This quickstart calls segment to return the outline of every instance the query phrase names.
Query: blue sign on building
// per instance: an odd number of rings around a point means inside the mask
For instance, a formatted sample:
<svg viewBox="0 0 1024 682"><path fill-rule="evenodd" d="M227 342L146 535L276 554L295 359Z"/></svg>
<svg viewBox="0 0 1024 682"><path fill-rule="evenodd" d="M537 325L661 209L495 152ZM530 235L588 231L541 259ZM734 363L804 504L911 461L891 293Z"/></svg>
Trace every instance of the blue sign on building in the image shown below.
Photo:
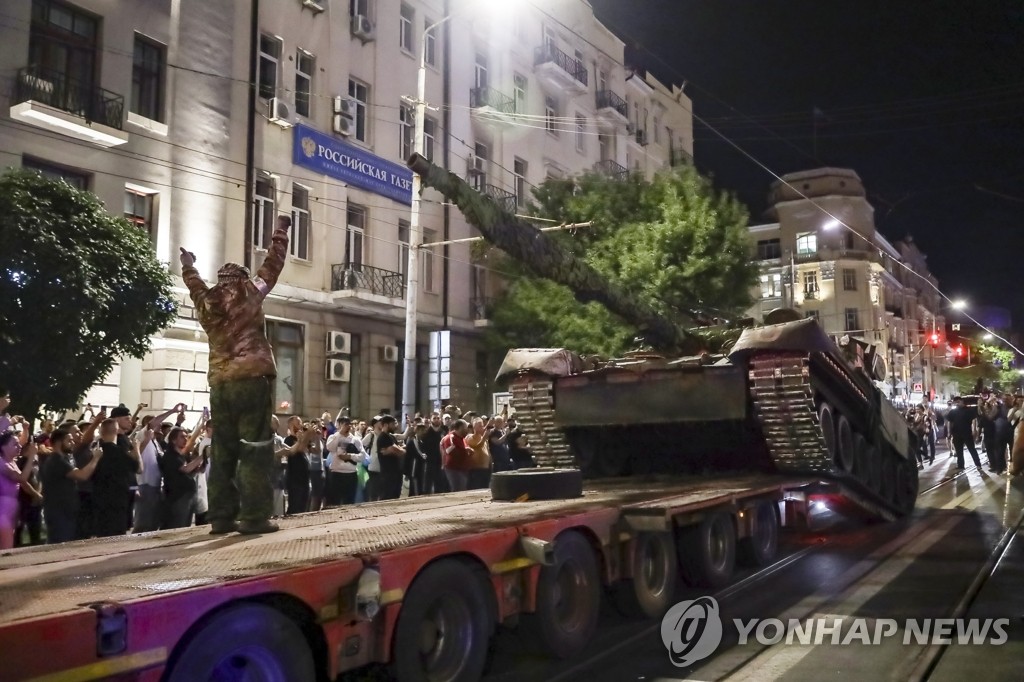
<svg viewBox="0 0 1024 682"><path fill-rule="evenodd" d="M361 148L341 141L303 125L295 125L294 129L293 148L293 163L319 172L345 182L353 186L411 205L412 193L412 171L401 165L376 156Z"/></svg>

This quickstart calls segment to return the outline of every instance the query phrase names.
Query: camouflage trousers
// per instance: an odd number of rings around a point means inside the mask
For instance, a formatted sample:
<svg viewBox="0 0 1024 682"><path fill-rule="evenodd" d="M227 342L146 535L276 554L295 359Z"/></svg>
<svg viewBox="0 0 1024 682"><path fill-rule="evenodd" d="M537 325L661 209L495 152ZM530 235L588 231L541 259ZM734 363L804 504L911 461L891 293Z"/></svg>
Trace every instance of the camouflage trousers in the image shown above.
<svg viewBox="0 0 1024 682"><path fill-rule="evenodd" d="M208 495L209 507L207 519L211 524L228 523L233 521L260 522L268 519L272 516L273 502L272 477L275 473L271 427L273 377L256 377L229 381L211 387L211 410L214 426L211 449ZM245 446L242 441L261 442L259 447Z"/></svg>

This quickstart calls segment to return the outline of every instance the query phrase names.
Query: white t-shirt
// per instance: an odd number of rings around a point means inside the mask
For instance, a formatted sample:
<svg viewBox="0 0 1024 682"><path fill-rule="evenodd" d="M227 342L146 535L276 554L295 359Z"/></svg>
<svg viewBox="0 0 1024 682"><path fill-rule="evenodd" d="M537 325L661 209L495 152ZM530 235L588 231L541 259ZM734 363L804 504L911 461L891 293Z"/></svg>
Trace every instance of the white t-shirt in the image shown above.
<svg viewBox="0 0 1024 682"><path fill-rule="evenodd" d="M326 449L331 455L330 471L337 473L356 473L358 462L365 462L366 454L362 441L352 433L346 436L337 431L327 440ZM348 444L353 444L359 449L359 454L352 456L356 461L350 461L346 458L349 454L346 449Z"/></svg>

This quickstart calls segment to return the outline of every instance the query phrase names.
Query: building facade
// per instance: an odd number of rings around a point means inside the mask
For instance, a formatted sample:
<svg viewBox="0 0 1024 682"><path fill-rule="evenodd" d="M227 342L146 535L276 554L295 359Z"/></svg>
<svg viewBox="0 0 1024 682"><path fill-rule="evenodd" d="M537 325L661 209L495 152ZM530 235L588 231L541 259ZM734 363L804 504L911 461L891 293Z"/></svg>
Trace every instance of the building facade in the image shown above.
<svg viewBox="0 0 1024 682"><path fill-rule="evenodd" d="M0 104L0 152L5 166L31 166L93 191L109 206L150 233L159 258L177 275L179 245L193 251L208 282L225 260L259 267L277 214L292 216L288 262L265 307L279 372L275 399L279 413L317 414L347 406L355 416L399 407L401 396L411 176L404 163L413 149L412 103L421 51L426 62L425 156L465 178L489 197L522 211L533 187L550 177L588 172L653 172L692 159L692 106L683 92L623 63L623 43L596 20L589 6L576 0L506 9L468 0L322 0L232 1L16 0L5 4L3 69L9 76ZM418 410L446 403L490 405L491 377L480 339L495 274L476 261L467 243L421 249L416 388ZM144 360L126 359L84 399L94 405L145 402L156 408L182 401L197 411L207 404L206 340L179 285L180 319L156 339ZM475 234L458 211L429 189L423 195L421 222L425 244L463 239Z"/></svg>
<svg viewBox="0 0 1024 682"><path fill-rule="evenodd" d="M931 286L938 283L928 271L924 255L908 239L892 244L874 228L874 214L859 176L849 169L823 168L789 174L771 186L769 215L777 222L751 226L752 246L761 268L760 281L753 293L755 302L749 313L758 320L775 308L789 307L817 320L832 337L849 335L875 345L888 364L889 377L878 386L894 399L918 403L934 390L936 397L946 394L942 374L947 352L938 294ZM938 342L933 345L932 334L938 330Z"/></svg>

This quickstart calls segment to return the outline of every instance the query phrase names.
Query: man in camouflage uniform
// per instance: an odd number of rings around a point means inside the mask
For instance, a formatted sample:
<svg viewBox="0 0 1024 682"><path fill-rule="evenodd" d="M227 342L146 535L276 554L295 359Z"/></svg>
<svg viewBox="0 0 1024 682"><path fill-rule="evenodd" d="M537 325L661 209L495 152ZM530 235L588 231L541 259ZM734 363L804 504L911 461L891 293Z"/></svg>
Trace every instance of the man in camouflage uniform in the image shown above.
<svg viewBox="0 0 1024 682"><path fill-rule="evenodd" d="M275 284L283 268L288 242L289 218L280 216L266 258L253 279L246 267L229 262L219 269L217 285L208 287L194 266L195 255L181 247L182 276L194 302L199 322L209 337L210 356L208 377L211 388L211 413L215 416L217 427L213 434L209 481L209 509L207 517L215 535L235 531L252 534L277 531L278 527L271 522L273 495L271 479L275 472L271 425L273 390L276 368L271 346L266 336L262 303Z"/></svg>

